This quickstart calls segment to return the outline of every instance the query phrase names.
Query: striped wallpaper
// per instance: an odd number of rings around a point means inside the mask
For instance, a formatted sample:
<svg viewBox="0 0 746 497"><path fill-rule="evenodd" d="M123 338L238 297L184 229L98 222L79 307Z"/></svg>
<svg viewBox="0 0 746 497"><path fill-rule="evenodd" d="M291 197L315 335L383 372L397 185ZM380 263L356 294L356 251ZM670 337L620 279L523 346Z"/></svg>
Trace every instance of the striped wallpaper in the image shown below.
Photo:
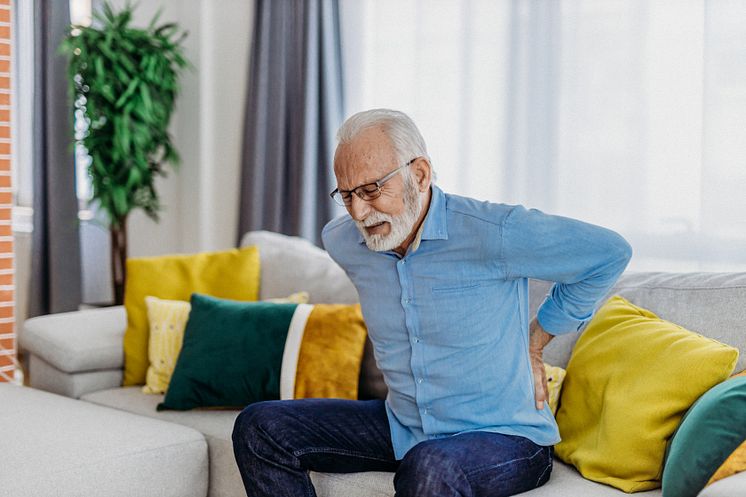
<svg viewBox="0 0 746 497"><path fill-rule="evenodd" d="M11 85L10 81L11 47L11 0L0 0L0 373L0 381L5 381L5 377L13 377L16 348L14 314L14 272L13 239L11 221L12 204L11 177L11 136L10 111Z"/></svg>

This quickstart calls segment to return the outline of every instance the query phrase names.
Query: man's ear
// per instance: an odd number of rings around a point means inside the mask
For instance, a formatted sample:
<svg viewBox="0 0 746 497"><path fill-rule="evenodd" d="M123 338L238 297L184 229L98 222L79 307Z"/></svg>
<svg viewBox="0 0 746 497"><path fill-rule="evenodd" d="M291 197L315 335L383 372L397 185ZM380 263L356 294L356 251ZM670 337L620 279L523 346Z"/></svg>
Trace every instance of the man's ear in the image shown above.
<svg viewBox="0 0 746 497"><path fill-rule="evenodd" d="M414 169L414 175L419 191L424 192L429 189L431 182L431 168L429 162L426 158L420 157L411 165Z"/></svg>

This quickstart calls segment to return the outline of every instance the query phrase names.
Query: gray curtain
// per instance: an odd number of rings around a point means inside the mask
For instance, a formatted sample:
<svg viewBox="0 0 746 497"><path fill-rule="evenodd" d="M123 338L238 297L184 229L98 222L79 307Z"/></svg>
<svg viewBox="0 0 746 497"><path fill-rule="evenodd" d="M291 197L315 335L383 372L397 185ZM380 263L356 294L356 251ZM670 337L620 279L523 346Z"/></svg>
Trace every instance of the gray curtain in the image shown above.
<svg viewBox="0 0 746 497"><path fill-rule="evenodd" d="M56 49L68 30L70 22L68 2L63 0L34 0L34 90L33 129L33 201L34 217L29 304L29 316L76 310L80 302L81 285L80 245L78 231L78 208L75 187L75 167L73 150L71 143L73 137L71 103L68 94L66 60Z"/></svg>
<svg viewBox="0 0 746 497"><path fill-rule="evenodd" d="M238 237L250 230L264 229L291 235L299 235L319 245L321 228L337 211L328 195L335 185L332 168L335 134L343 116L343 98L338 0L257 0L252 47L243 143L241 191Z"/></svg>

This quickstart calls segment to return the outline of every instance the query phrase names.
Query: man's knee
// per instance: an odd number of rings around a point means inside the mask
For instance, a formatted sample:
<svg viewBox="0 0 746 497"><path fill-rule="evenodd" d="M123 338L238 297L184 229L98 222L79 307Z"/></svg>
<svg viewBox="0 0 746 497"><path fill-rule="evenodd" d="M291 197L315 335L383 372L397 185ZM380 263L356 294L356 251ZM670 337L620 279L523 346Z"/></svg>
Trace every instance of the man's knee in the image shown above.
<svg viewBox="0 0 746 497"><path fill-rule="evenodd" d="M282 417L281 413L285 410L285 406L279 401L264 401L248 405L238 416L235 421L232 435L232 439L235 446L249 447L253 447L262 435L271 435L275 425L280 422Z"/></svg>
<svg viewBox="0 0 746 497"><path fill-rule="evenodd" d="M402 460L394 478L394 483L397 497L422 496L469 495L469 484L458 461L432 441L419 443L409 451Z"/></svg>

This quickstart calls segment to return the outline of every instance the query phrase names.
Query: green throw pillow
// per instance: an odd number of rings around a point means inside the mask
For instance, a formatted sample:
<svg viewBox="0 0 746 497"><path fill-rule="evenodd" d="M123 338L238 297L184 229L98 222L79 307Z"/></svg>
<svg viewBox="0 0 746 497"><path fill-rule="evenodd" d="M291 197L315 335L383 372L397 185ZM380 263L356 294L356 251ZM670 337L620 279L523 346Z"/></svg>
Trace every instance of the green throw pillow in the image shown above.
<svg viewBox="0 0 746 497"><path fill-rule="evenodd" d="M698 399L686 414L670 441L665 460L662 482L663 497L695 497L706 485L709 479L734 450L746 439L746 377L737 377L725 381L712 388Z"/></svg>
<svg viewBox="0 0 746 497"><path fill-rule="evenodd" d="M280 398L280 379L282 359L289 325L298 304L284 304L260 302L241 302L215 298L194 293L191 297L191 312L185 329L183 343L164 401L157 406L158 411L166 409L185 410L200 407L242 408L253 402Z"/></svg>

